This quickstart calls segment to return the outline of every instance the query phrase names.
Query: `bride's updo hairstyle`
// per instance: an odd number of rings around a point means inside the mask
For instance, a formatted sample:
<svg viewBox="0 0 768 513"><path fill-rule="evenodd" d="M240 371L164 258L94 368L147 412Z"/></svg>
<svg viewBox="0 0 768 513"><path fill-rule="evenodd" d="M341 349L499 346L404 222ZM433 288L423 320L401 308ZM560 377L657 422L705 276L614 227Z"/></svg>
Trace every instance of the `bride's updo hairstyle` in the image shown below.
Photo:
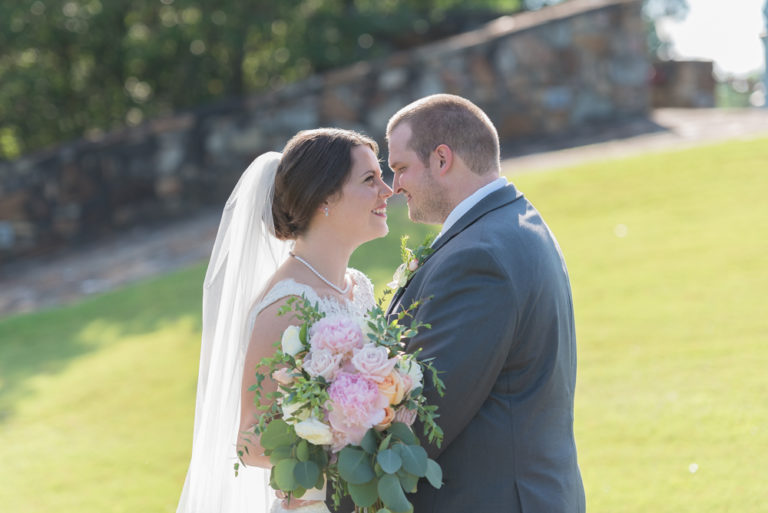
<svg viewBox="0 0 768 513"><path fill-rule="evenodd" d="M305 233L311 220L324 201L340 193L348 178L352 165L351 149L358 146L367 146L378 156L378 145L374 140L354 131L330 128L321 128L299 132L286 145L282 153L282 157L276 172L272 210L275 234L281 240L295 239Z"/></svg>

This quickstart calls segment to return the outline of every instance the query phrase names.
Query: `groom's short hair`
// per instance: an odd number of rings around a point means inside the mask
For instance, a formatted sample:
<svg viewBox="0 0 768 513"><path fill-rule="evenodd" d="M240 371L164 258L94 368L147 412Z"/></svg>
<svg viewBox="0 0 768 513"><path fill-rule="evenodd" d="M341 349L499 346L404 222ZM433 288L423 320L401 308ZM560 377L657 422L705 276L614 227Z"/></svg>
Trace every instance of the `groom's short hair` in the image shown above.
<svg viewBox="0 0 768 513"><path fill-rule="evenodd" d="M471 171L477 174L500 171L500 151L498 134L495 127L489 118L480 108L470 101L459 96L447 94L435 94L416 101L404 107L389 120L386 134L388 139L395 128L403 124L408 124L411 129L411 136L408 146L416 153L423 164L428 167L430 153L441 144L445 144L461 157Z"/></svg>

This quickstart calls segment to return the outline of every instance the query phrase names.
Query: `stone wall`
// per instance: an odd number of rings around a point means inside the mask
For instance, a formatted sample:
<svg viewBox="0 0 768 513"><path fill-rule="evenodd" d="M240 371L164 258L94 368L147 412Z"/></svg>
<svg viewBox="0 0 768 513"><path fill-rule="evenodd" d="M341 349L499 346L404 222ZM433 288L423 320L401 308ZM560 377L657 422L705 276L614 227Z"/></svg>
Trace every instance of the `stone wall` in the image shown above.
<svg viewBox="0 0 768 513"><path fill-rule="evenodd" d="M258 153L280 149L297 130L322 126L337 126L362 130L384 144L383 134L388 118L402 106L424 95L446 91L470 98L489 113L504 140L570 131L588 123L643 115L650 109L649 68L639 0L572 0L558 6L498 19L479 29L378 61L361 63L297 83L268 94L227 101L113 133L98 140L83 140L9 162L0 162L0 261L84 241L128 226L178 217L207 204L221 204L241 172Z"/></svg>
<svg viewBox="0 0 768 513"><path fill-rule="evenodd" d="M712 61L665 61L653 63L651 98L653 108L710 108L715 106L715 88L714 65Z"/></svg>

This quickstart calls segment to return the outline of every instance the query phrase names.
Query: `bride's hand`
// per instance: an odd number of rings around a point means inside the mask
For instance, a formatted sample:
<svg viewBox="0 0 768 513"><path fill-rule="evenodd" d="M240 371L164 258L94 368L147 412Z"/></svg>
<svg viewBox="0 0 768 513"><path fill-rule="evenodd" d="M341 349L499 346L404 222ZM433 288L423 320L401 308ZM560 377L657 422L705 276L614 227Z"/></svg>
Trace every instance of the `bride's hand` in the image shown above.
<svg viewBox="0 0 768 513"><path fill-rule="evenodd" d="M323 502L316 500L304 500L293 497L289 500L284 492L280 491L276 491L276 496L282 500L282 505L283 509L290 510L297 509L301 507L313 504Z"/></svg>

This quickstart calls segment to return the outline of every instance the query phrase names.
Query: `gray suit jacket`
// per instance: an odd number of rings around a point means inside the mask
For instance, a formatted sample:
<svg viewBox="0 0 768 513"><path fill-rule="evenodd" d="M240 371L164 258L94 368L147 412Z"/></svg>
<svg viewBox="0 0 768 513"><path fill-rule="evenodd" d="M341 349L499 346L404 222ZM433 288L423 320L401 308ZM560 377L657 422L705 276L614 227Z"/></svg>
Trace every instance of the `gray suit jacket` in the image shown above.
<svg viewBox="0 0 768 513"><path fill-rule="evenodd" d="M438 423L446 434L441 449L422 441L430 456L438 461L444 472L444 486L438 491L422 480L416 493L409 496L416 513L560 513L585 511L585 495L578 465L573 430L573 409L576 374L576 346L572 298L568 275L558 243L537 211L512 184L485 197L436 241L435 251L413 275L409 283L394 298L388 312L393 313L417 300L433 296L418 307L414 319L432 325L432 329L422 331L409 342L408 351L421 350L421 358L432 358L446 385L446 395L440 398L427 381L425 391L430 403L439 405Z"/></svg>

